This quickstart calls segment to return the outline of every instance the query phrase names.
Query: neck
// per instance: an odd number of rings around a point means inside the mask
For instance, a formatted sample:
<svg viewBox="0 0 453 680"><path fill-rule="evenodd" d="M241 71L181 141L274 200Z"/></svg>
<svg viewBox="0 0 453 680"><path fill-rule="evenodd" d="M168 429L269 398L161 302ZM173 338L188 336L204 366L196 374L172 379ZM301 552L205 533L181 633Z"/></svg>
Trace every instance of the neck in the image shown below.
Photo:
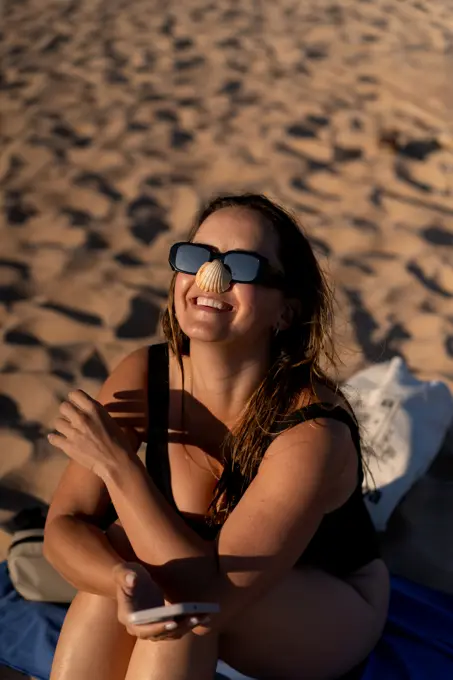
<svg viewBox="0 0 453 680"><path fill-rule="evenodd" d="M214 343L191 341L190 358L190 383L193 396L206 406L211 412L215 416L228 427L232 427L242 412L246 404L263 379L269 366L269 348L265 346L260 348L257 344L239 347L235 344L231 346L225 346Z"/></svg>

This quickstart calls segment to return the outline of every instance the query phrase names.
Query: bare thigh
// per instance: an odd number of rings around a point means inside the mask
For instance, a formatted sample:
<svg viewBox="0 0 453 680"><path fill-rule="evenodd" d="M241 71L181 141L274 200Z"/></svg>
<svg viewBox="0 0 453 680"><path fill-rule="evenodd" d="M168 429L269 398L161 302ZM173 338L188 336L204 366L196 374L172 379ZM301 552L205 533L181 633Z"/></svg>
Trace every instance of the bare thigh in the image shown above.
<svg viewBox="0 0 453 680"><path fill-rule="evenodd" d="M213 680L217 659L217 637L213 635L205 638L189 634L180 640L155 642L138 640L128 634L124 626L117 621L117 601L91 594L79 592L70 607L63 626L54 659L50 680L84 680L90 678L97 680L194 680ZM123 559L134 561L136 559L124 530L117 522L108 531L109 540Z"/></svg>
<svg viewBox="0 0 453 680"><path fill-rule="evenodd" d="M387 616L389 587L386 567L379 559L346 582L319 570L308 568L292 570L277 586L234 620L229 630L221 635L220 642L220 657L227 663L246 675L261 679L296 680L326 680L336 678L350 670L367 656L379 639Z"/></svg>
<svg viewBox="0 0 453 680"><path fill-rule="evenodd" d="M107 598L87 593L79 592L74 599L66 616L55 654L50 680L79 680L91 678L98 680L124 680L136 639L130 636L123 625L118 622L116 602Z"/></svg>
<svg viewBox="0 0 453 680"><path fill-rule="evenodd" d="M125 680L213 680L217 663L218 651L217 639L216 635L198 636L190 633L178 640L171 640L156 642L151 642L147 640L138 640L134 648L127 675Z"/></svg>
<svg viewBox="0 0 453 680"><path fill-rule="evenodd" d="M124 680L136 640L128 634L125 628L117 619L117 602L106 597L83 592L79 592L74 599L67 613L59 639L53 662L50 680L82 680L86 678L94 678L98 680ZM123 529L117 522L109 530L107 535L114 548L125 560L133 560L135 556Z"/></svg>

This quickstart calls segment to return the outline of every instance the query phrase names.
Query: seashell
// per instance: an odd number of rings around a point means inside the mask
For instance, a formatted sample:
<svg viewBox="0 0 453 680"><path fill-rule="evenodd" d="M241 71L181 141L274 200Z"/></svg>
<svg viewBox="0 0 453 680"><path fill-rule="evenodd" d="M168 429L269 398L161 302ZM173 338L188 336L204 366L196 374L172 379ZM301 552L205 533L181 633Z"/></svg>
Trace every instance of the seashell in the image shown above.
<svg viewBox="0 0 453 680"><path fill-rule="evenodd" d="M204 292L221 293L225 292L229 288L231 281L231 274L227 268L223 264L220 260L213 260L215 261L204 263L198 270L195 281L198 287Z"/></svg>

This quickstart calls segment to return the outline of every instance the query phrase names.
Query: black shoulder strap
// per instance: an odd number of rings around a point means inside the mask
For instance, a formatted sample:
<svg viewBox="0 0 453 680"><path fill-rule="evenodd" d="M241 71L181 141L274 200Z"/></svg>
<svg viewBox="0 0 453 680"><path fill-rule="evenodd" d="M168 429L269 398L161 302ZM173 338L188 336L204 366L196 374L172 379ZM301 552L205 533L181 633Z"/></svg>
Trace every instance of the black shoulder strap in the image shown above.
<svg viewBox="0 0 453 680"><path fill-rule="evenodd" d="M149 346L148 353L148 427L154 434L160 430L168 430L169 383L169 362L168 347L166 343Z"/></svg>
<svg viewBox="0 0 453 680"><path fill-rule="evenodd" d="M168 347L165 343L149 346L148 353L148 379L147 383L148 399L148 431L146 453L146 466L148 473L163 495L172 502L171 482L168 455L168 419L169 397L169 362ZM116 520L118 516L114 507L111 502L101 524L101 528L105 530Z"/></svg>
<svg viewBox="0 0 453 680"><path fill-rule="evenodd" d="M167 343L150 345L148 355L148 432L146 454L146 467L149 474L158 488L168 501L174 503L171 487L171 479L168 455L168 418L170 394L169 389L169 352Z"/></svg>

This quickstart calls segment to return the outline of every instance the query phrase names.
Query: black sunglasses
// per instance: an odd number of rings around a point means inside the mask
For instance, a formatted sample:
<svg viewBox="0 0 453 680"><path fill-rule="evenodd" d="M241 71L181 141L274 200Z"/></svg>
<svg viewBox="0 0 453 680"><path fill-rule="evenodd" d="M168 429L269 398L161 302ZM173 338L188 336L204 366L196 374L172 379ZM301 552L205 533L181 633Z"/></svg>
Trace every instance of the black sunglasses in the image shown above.
<svg viewBox="0 0 453 680"><path fill-rule="evenodd" d="M234 250L222 253L207 245L188 242L180 242L173 245L170 250L169 259L170 265L174 271L195 275L203 264L219 259L229 270L232 277L231 282L260 284L264 286L276 288L284 288L284 275L275 271L266 258L257 253L243 250Z"/></svg>

